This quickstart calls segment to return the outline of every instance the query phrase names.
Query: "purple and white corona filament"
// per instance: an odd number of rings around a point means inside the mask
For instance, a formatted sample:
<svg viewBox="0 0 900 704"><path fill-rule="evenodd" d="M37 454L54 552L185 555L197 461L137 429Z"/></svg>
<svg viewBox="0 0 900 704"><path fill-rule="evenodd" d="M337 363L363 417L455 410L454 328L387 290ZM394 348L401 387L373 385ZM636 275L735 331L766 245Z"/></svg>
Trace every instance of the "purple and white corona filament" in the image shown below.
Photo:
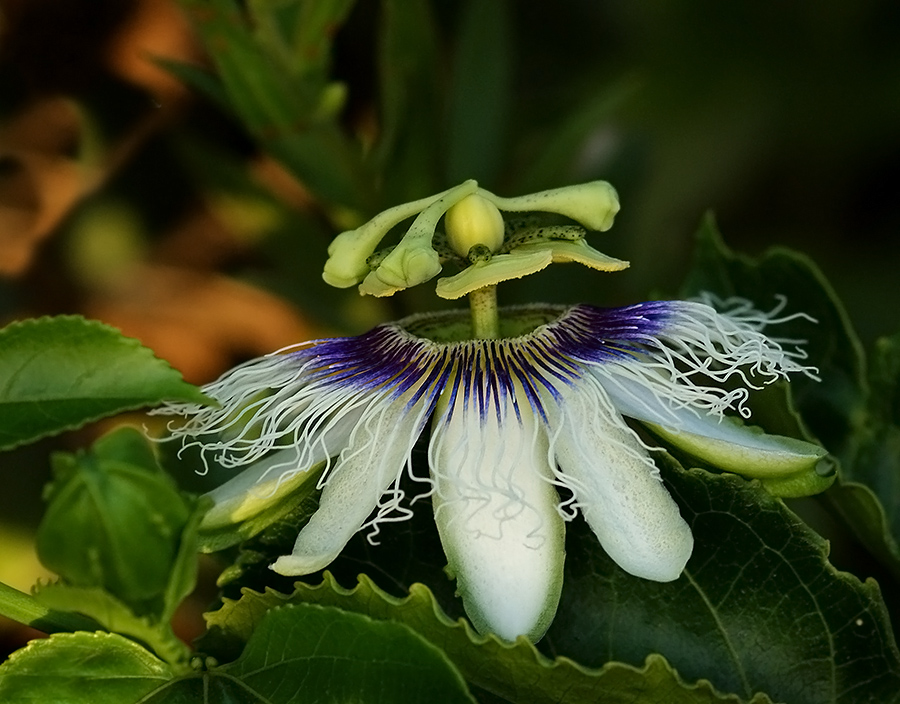
<svg viewBox="0 0 900 704"><path fill-rule="evenodd" d="M314 478L322 491L319 507L299 533L291 554L279 557L271 568L284 575L306 575L328 566L358 530L376 532L381 524L408 516L405 475L411 476L431 498L438 530L467 612L478 629L512 639L521 634L537 640L554 617L562 586L565 521L580 511L608 554L621 568L638 577L664 582L678 579L692 552L693 537L651 459L652 448L622 416L644 423L656 435L721 468L763 478L808 471L825 453L808 443L759 432L724 416L727 410L747 418L747 389L797 373L814 375L794 341L771 339L762 330L787 318L753 309L745 300L731 300L718 312L709 301L650 302L619 308L533 306L501 310L499 339L472 339L468 311L419 315L378 327L361 336L313 341L249 362L204 388L220 407L169 404L159 412L186 417L172 433L242 473L210 493L215 504L203 522L207 530L252 519L279 496ZM411 455L414 444L430 425L429 475L414 472ZM727 379L740 382L726 390L718 384Z"/></svg>

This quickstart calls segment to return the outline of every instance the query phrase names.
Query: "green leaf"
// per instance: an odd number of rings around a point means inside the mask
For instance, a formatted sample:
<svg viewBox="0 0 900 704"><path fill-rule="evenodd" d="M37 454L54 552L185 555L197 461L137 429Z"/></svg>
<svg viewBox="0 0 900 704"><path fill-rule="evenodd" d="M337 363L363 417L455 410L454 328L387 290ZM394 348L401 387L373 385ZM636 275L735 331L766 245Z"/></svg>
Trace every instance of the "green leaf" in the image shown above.
<svg viewBox="0 0 900 704"><path fill-rule="evenodd" d="M58 611L76 612L91 617L106 630L138 640L154 650L159 657L170 663L184 662L189 658L190 652L186 645L175 636L168 621L161 622L138 616L126 605L107 592L95 587L76 587L60 583L56 583L37 587L34 596L41 604Z"/></svg>
<svg viewBox="0 0 900 704"><path fill-rule="evenodd" d="M41 562L72 585L105 589L139 612L149 610L158 614L171 608L164 597L173 578L182 584L175 590L182 593L190 576L172 571L195 569L178 558L183 535L192 513L192 507L158 466L146 439L139 431L125 426L97 441L89 452L55 454L52 459L55 478L48 491L48 507L37 533L36 546Z"/></svg>
<svg viewBox="0 0 900 704"><path fill-rule="evenodd" d="M748 698L761 691L776 701L817 704L900 701L900 659L878 587L873 581L862 583L849 574L837 572L827 561L827 544L766 491L733 475L713 475L704 471L672 469L664 476L695 536L694 552L681 578L666 585L636 578L624 573L606 555L580 520L569 527L566 579L559 612L547 636L546 647L592 667L614 659L637 665L651 652L662 653L686 680L705 677L717 688Z"/></svg>
<svg viewBox="0 0 900 704"><path fill-rule="evenodd" d="M319 0L315 2L304 2L296 3L297 7L296 18L290 32L290 43L298 71L308 72L317 71L325 78L331 62L331 51L335 30L343 24L355 4L355 0Z"/></svg>
<svg viewBox="0 0 900 704"><path fill-rule="evenodd" d="M326 200L352 208L364 208L369 204L370 192L359 150L348 140L334 120L334 91L325 83L317 70L304 70L296 64L296 56L283 46L277 30L267 21L253 28L235 0L181 0L191 17L215 65L232 108L264 148L281 161L318 195ZM345 8L332 2L328 6L340 19ZM261 19L263 3L255 3L255 19Z"/></svg>
<svg viewBox="0 0 900 704"><path fill-rule="evenodd" d="M704 680L695 684L686 684L661 656L651 655L641 668L619 663L609 663L597 670L590 670L564 658L549 660L524 638L513 644L476 634L462 618L454 622L442 611L427 586L413 583L408 597L396 598L379 589L367 576L361 574L358 585L351 591L341 588L327 572L324 583L316 586L299 583L291 596L270 591L263 594L247 591L239 601L226 600L220 610L207 615L210 631L204 643L215 646L224 657L239 651L242 644L252 637L259 623L271 609L290 603L313 603L364 614L374 619L405 624L441 648L469 683L503 701L532 704L599 702L611 704L639 701L664 701L670 704L738 702L738 698L719 694ZM769 700L759 696L753 702L761 704Z"/></svg>
<svg viewBox="0 0 900 704"><path fill-rule="evenodd" d="M879 342L869 379L866 375L866 365L861 345L839 299L816 266L801 255L777 249L768 253L758 262L733 254L723 243L711 216L707 216L699 232L694 266L685 289L689 296L708 289L721 297L740 295L760 304L778 294L788 296L788 312L803 311L818 320L814 325L800 321L772 329L779 336L808 340L809 362L819 369L820 384L799 377L789 386L803 420L802 431L808 428L841 462L837 483L825 495L825 500L840 514L862 543L900 579L900 509L897 479L900 474L900 440L897 428L898 341L896 337ZM774 431L791 432L777 426Z"/></svg>
<svg viewBox="0 0 900 704"><path fill-rule="evenodd" d="M513 44L509 3L505 0L490 2L470 0L463 7L454 59L448 111L447 158L446 174L448 183L460 183L472 177L487 186L495 182L499 174L506 151L505 137L509 122Z"/></svg>
<svg viewBox="0 0 900 704"><path fill-rule="evenodd" d="M121 636L113 634L80 632L73 634L57 634L45 639L32 641L28 646L15 652L0 668L0 700L7 704L21 704L43 702L57 704L128 704L139 701L145 695L168 681L173 675L173 670L143 648Z"/></svg>
<svg viewBox="0 0 900 704"><path fill-rule="evenodd" d="M180 374L136 340L126 337L111 327L75 316L63 316L15 322L0 331L0 449L8 449L51 435L77 428L89 422L124 411L155 405L167 400L204 403L209 401L197 388L183 381Z"/></svg>
<svg viewBox="0 0 900 704"><path fill-rule="evenodd" d="M873 553L900 579L900 334L879 340L872 358L869 407L867 416L856 432L854 452L845 462L841 485L829 495L834 504Z"/></svg>
<svg viewBox="0 0 900 704"><path fill-rule="evenodd" d="M895 579L900 580L900 546L879 497L866 485L851 481L847 481L839 477L836 485L825 496L866 548L889 569Z"/></svg>
<svg viewBox="0 0 900 704"><path fill-rule="evenodd" d="M708 290L723 299L734 296L745 298L761 308L774 307L781 296L787 299L785 314L803 313L816 320L798 319L766 329L775 337L804 340L809 357L805 362L819 369L820 382L797 375L791 379L791 387L798 409L812 433L823 441L827 449L842 459L854 429L864 419L867 390L864 359L861 345L838 298L815 264L800 254L783 249L771 249L759 262L737 255L724 245L711 215L707 215L698 232L693 268L686 281L683 293L687 298Z"/></svg>
<svg viewBox="0 0 900 704"><path fill-rule="evenodd" d="M193 504L193 509L183 527L177 546L177 550L169 571L169 577L161 596L162 605L158 621L169 624L182 601L192 593L197 583L199 564L197 553L199 552L199 526L209 506L209 500L202 497Z"/></svg>
<svg viewBox="0 0 900 704"><path fill-rule="evenodd" d="M361 701L410 703L415 702L473 702L462 679L439 649L402 624L378 621L337 609L310 605L286 605L267 611L260 620L240 657L234 662L219 668L218 672L240 680L243 686L265 701L274 704L293 702L315 703Z"/></svg>

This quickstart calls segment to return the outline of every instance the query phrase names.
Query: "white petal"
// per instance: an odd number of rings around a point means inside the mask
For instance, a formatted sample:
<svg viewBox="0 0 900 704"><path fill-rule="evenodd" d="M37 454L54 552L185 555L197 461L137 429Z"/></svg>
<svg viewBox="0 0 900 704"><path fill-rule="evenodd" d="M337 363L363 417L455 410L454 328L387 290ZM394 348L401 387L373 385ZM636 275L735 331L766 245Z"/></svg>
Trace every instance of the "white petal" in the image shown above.
<svg viewBox="0 0 900 704"><path fill-rule="evenodd" d="M758 429L746 426L734 419L676 404L637 381L610 374L603 384L615 406L622 414L650 424L653 431L674 445L722 469L758 478L778 477L810 470L827 454L826 450L816 445L796 439L762 432ZM660 386L666 382L661 379Z"/></svg>
<svg viewBox="0 0 900 704"><path fill-rule="evenodd" d="M319 507L298 536L291 555L279 557L271 568L282 575L304 575L320 570L334 560L350 539L364 524L374 508L379 507L377 519L390 513L399 501L399 492L388 504L380 505L382 496L400 476L422 427L422 407L409 409L403 397L395 400L379 400L360 420L347 448L343 452L332 470L325 475Z"/></svg>
<svg viewBox="0 0 900 704"><path fill-rule="evenodd" d="M433 498L435 517L450 569L457 579L458 590L470 619L480 632L493 632L510 641L523 634L535 641L543 635L555 615L562 585L564 558L564 522L556 509L559 502L548 461L546 434L527 406L521 409L521 423L517 420L511 399L500 402L503 420L490 402L483 422L471 406L466 410L461 391L449 418L438 413L430 450L435 491Z"/></svg>
<svg viewBox="0 0 900 704"><path fill-rule="evenodd" d="M611 558L626 571L636 576L662 582L676 580L681 573L692 551L693 541L690 529L679 513L679 509L665 488L639 440L616 413L596 380L588 376L574 386L560 388L561 399L558 408L551 408L550 418L552 449L562 472L561 478L574 492L579 507L588 523Z"/></svg>

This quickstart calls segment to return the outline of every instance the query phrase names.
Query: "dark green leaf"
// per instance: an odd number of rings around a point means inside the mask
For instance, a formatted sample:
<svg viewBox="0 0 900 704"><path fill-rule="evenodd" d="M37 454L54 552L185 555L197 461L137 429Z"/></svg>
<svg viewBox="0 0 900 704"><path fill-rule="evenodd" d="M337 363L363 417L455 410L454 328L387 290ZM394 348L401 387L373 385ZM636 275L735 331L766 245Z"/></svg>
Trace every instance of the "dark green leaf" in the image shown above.
<svg viewBox="0 0 900 704"><path fill-rule="evenodd" d="M509 105L511 97L512 45L509 3L505 0L490 2L470 0L463 7L454 60L450 94L447 147L447 182L456 184L472 177L487 186L495 182L502 166L502 160L506 155L505 142L509 121Z"/></svg>
<svg viewBox="0 0 900 704"><path fill-rule="evenodd" d="M820 383L796 374L791 386L797 407L809 428L831 452L842 458L854 429L864 415L866 398L864 360L861 346L842 305L818 268L805 256L783 249L773 249L757 262L733 253L723 244L712 216L708 215L699 230L694 265L685 285L684 294L689 297L708 290L724 300L735 295L749 300L762 309L775 306L781 296L787 299L785 314L804 313L817 321L799 319L769 328L767 332L775 337L806 340L803 346L810 354L807 363L819 369Z"/></svg>
<svg viewBox="0 0 900 704"><path fill-rule="evenodd" d="M192 593L196 586L199 566L197 554L199 550L199 526L210 502L208 498L202 498L193 504L192 511L182 529L175 556L170 568L168 581L162 595L162 607L159 621L167 624L171 622L176 610L183 600Z"/></svg>
<svg viewBox="0 0 900 704"><path fill-rule="evenodd" d="M587 665L598 666L612 659L639 665L649 653L661 652L685 679L708 678L716 688L748 697L762 691L776 701L816 704L842 702L884 704L900 701L900 660L877 585L836 571L827 561L827 544L766 491L733 475L713 475L698 469L687 472L674 468L666 476L696 539L694 552L681 579L666 585L632 577L613 564L581 521L569 527L566 580L560 610L547 636L547 647Z"/></svg>
<svg viewBox="0 0 900 704"><path fill-rule="evenodd" d="M866 485L851 481L845 481L839 477L838 483L824 496L843 518L867 549L890 570L896 579L900 581L900 545L896 539L882 503L872 490Z"/></svg>
<svg viewBox="0 0 900 704"><path fill-rule="evenodd" d="M477 635L463 619L455 621L446 616L426 586L414 583L407 598L395 598L382 591L363 574L354 590L343 590L327 572L324 583L315 586L298 583L292 596L269 591L264 594L246 592L239 601L227 600L219 611L206 615L211 629L209 642L217 644L223 654L235 652L252 636L258 624L269 610L287 603L313 603L365 614L375 619L403 623L441 648L470 684L493 695L497 700L527 704L578 704L592 702L611 704L641 701L657 701L669 704L686 704L740 701L735 697L717 694L707 681L687 685L661 656L651 655L641 668L619 663L609 663L599 670L588 670L567 659L548 660L523 638L515 644L503 643L495 638ZM759 696L754 702L760 704L769 700Z"/></svg>
<svg viewBox="0 0 900 704"><path fill-rule="evenodd" d="M114 328L75 316L62 316L13 323L0 331L0 449L8 449L43 437L79 427L94 420L125 411L158 404L165 400L196 402L209 401L197 388L183 381L180 374L134 339L125 337Z"/></svg>
<svg viewBox="0 0 900 704"><path fill-rule="evenodd" d="M143 696L164 684L173 677L173 671L167 665L133 642L115 634L82 632L73 634L56 634L46 639L33 641L26 647L16 652L0 668L0 700L7 704L45 703L60 704L129 704L140 701Z"/></svg>
<svg viewBox="0 0 900 704"><path fill-rule="evenodd" d="M788 312L802 311L815 317L818 324L790 324L771 329L775 335L808 340L809 362L819 368L820 384L799 377L789 386L803 420L802 431L810 430L842 462L837 483L824 497L841 515L856 535L894 574L900 576L900 508L897 479L900 474L900 440L897 429L897 398L898 358L896 337L880 342L869 381L865 373L865 361L859 341L838 298L814 264L802 256L782 250L773 250L758 262L733 254L722 242L711 216L707 216L699 232L695 266L689 278L686 293L690 295L706 289L722 297L740 295L760 304L780 294L788 297ZM767 426L778 432L791 433L784 428Z"/></svg>
<svg viewBox="0 0 900 704"><path fill-rule="evenodd" d="M845 461L841 485L829 497L868 547L900 580L900 334L878 341L872 360L869 412L855 434L855 453Z"/></svg>
<svg viewBox="0 0 900 704"><path fill-rule="evenodd" d="M294 123L308 117L312 110L311 97L302 93L302 83L296 83L275 56L267 52L264 44L255 40L247 20L238 4L232 0L182 0L210 53L235 110L251 131L288 132Z"/></svg>
<svg viewBox="0 0 900 704"><path fill-rule="evenodd" d="M891 337L881 339L877 342L872 361L871 377L872 389L872 413L883 423L896 426L900 425L900 332Z"/></svg>

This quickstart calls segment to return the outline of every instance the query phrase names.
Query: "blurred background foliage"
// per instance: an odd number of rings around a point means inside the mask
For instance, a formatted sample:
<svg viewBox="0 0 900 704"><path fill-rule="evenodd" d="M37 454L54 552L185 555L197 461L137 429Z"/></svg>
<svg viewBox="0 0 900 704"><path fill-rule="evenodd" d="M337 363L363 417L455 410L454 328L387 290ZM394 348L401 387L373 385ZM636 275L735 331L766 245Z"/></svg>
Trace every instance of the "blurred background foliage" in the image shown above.
<svg viewBox="0 0 900 704"><path fill-rule="evenodd" d="M644 2L565 0L554 3L400 0L245 0L4 0L0 17L0 321L74 312L115 325L165 357L193 383L207 382L238 361L317 335L356 331L414 310L443 305L429 287L378 301L327 288L319 276L330 238L388 206L432 193L471 177L503 197L602 177L618 187L623 209L612 232L592 237L593 246L632 263L631 270L611 276L563 266L501 288L501 301L583 301L612 305L675 292L687 268L694 233L706 209L713 209L730 247L753 255L778 244L810 253L834 284L867 346L899 326L900 228L900 4L887 0L774 3L692 1ZM48 450L85 444L88 435L76 434L2 456L0 504L1 580L27 590L38 573L29 536L41 514L40 493L48 474Z"/></svg>

